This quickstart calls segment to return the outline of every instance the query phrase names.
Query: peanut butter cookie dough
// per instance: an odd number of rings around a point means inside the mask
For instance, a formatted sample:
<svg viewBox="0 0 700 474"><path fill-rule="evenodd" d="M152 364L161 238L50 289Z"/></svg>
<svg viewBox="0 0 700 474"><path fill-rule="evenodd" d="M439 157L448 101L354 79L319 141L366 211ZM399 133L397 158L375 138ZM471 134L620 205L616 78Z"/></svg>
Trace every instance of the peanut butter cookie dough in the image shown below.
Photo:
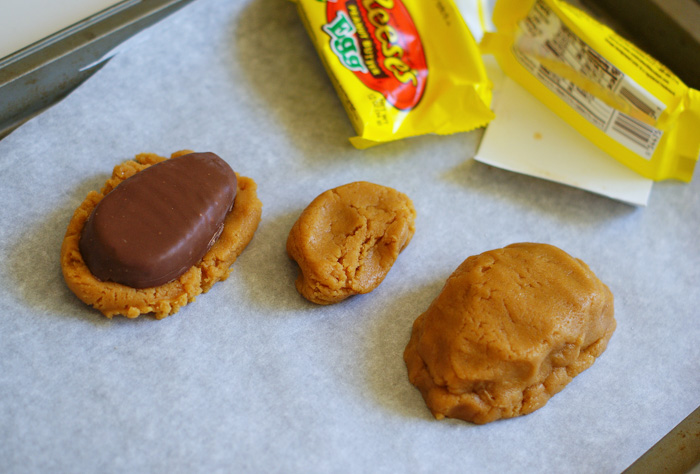
<svg viewBox="0 0 700 474"><path fill-rule="evenodd" d="M90 271L81 252L81 239L87 222L97 205L122 182L142 171L167 159L156 154L144 153L114 168L112 176L99 193L92 190L75 212L68 226L61 249L61 264L64 278L68 286L83 302L96 308L109 318L120 314L130 318L135 318L142 314L153 313L156 319L160 319L175 313L183 306L194 301L196 296L209 290L215 283L228 277L231 266L251 240L261 219L262 204L257 197L256 184L252 179L236 175L232 177L235 195L235 200L229 213L225 208L221 226L208 244L206 252L202 258L173 280L153 287L134 287L104 279L99 279ZM171 159L193 154L188 149L172 154ZM164 228L162 232L168 232L172 229Z"/></svg>
<svg viewBox="0 0 700 474"><path fill-rule="evenodd" d="M410 382L420 390L428 407L436 418L453 417L479 424L530 413L546 404L550 397L562 390L574 377L592 365L596 358L602 354L616 326L612 293L593 273L585 263L549 244L520 243L467 258L448 279L442 291L426 311L416 319L404 356Z"/></svg>
<svg viewBox="0 0 700 474"><path fill-rule="evenodd" d="M415 231L414 225L416 213L411 200L405 195L391 188L367 182L355 182L326 191L313 200L303 212L290 231L286 247L289 256L298 263L301 272L296 281L296 288L307 300L324 305L339 302L352 295L369 293L383 281L400 253L409 243Z"/></svg>

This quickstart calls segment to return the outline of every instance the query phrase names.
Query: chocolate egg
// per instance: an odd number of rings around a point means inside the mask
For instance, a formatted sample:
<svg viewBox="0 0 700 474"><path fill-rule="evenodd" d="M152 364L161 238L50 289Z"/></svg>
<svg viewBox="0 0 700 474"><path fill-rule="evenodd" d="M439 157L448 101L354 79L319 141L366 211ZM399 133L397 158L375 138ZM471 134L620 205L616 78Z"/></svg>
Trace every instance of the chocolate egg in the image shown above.
<svg viewBox="0 0 700 474"><path fill-rule="evenodd" d="M237 178L230 166L215 153L192 153L161 162L138 173L120 184L100 201L86 222L79 244L81 254L92 274L102 281L111 281L135 288L155 287L176 279L201 259L220 235L226 215L232 209L237 189Z"/></svg>

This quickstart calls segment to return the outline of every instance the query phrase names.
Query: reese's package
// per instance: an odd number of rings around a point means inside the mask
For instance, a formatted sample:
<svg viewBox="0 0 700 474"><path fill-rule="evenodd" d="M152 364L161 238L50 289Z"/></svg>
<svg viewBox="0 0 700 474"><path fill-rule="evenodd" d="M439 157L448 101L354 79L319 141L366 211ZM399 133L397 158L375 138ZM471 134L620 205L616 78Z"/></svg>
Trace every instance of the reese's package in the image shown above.
<svg viewBox="0 0 700 474"><path fill-rule="evenodd" d="M578 131L617 160L648 178L658 180L673 178L687 182L691 180L700 149L700 92L688 87L667 68L613 31L578 9L560 0L497 0L493 16L496 33L486 33L481 43L482 52L494 55L504 71Z"/></svg>
<svg viewBox="0 0 700 474"><path fill-rule="evenodd" d="M490 109L491 84L486 75L478 47L452 0L291 0L296 3L298 11L357 133L350 141L358 148L364 148L380 143L428 133L447 134L466 131L485 126L494 116Z"/></svg>

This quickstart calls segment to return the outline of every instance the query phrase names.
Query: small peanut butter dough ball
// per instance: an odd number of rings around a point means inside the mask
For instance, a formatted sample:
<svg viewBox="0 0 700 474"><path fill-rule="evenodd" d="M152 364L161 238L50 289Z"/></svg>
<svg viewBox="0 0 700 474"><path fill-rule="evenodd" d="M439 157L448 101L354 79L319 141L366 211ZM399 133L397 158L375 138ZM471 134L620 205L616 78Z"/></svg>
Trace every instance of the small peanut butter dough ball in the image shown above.
<svg viewBox="0 0 700 474"><path fill-rule="evenodd" d="M420 390L428 407L436 418L453 417L480 424L530 413L546 404L549 398L561 390L577 375L589 367L603 352L616 327L612 292L593 273L585 263L548 244L521 243L470 257L463 262L448 279L442 291L423 314L416 319L404 356L410 382Z"/></svg>
<svg viewBox="0 0 700 474"><path fill-rule="evenodd" d="M296 281L296 289L309 301L324 305L339 302L352 295L368 293L375 289L384 279L400 253L409 243L414 233L415 210L410 199L405 195L391 188L367 182L355 182L326 191L313 200L300 216L290 231L286 246L288 254L299 266L301 272Z"/></svg>

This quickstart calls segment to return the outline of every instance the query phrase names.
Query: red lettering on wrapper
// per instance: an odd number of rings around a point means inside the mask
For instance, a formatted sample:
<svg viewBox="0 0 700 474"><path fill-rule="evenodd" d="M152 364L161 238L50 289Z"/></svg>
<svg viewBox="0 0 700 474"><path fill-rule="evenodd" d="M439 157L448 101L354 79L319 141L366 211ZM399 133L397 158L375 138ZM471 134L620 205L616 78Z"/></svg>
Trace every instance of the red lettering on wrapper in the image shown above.
<svg viewBox="0 0 700 474"><path fill-rule="evenodd" d="M419 103L425 90L428 73L426 58L420 37L412 18L401 0L338 0L326 3L327 20L329 24L337 24L339 19L349 20L353 27L345 30L353 36L353 44L357 46L357 53L352 55L353 61L359 59L364 67L349 67L347 53L342 58L338 55L336 46L334 51L343 64L357 76L365 86L383 95L389 104L400 110L410 110ZM327 27L323 29L330 35L335 44L339 44L340 38L332 36Z"/></svg>

